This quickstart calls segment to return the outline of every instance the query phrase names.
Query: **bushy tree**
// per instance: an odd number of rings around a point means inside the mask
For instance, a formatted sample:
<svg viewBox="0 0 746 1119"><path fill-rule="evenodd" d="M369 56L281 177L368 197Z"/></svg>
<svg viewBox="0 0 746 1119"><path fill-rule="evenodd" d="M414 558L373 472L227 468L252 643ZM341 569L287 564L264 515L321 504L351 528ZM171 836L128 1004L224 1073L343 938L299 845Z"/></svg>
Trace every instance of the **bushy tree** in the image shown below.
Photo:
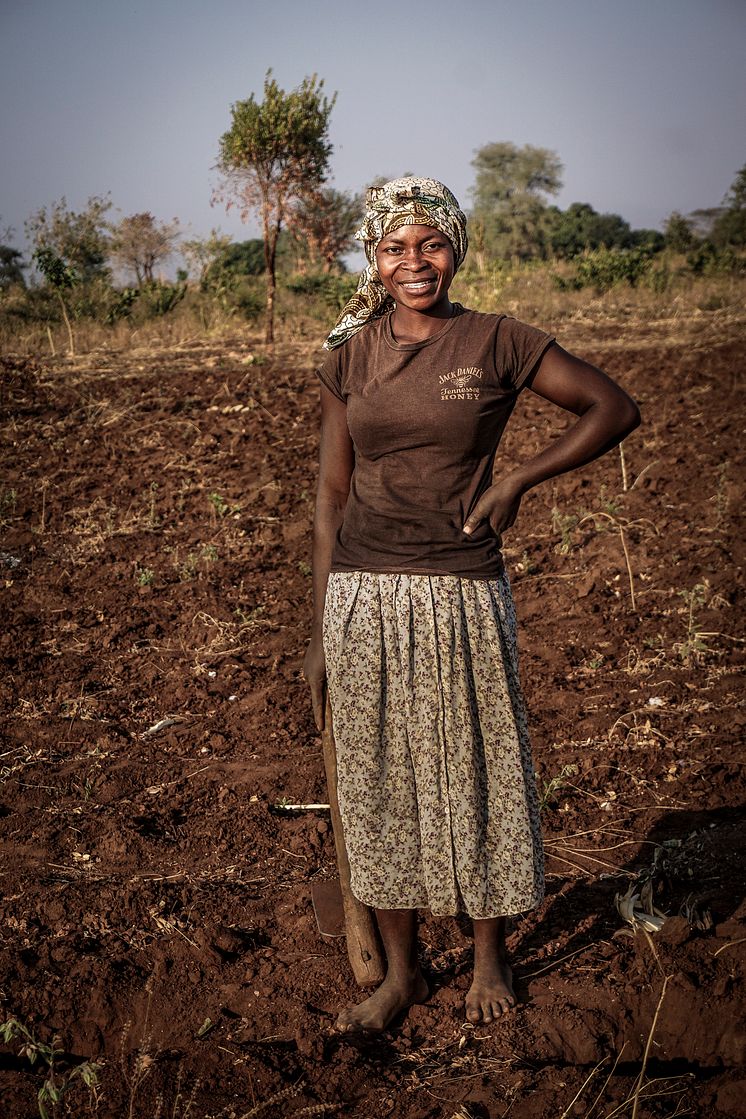
<svg viewBox="0 0 746 1119"><path fill-rule="evenodd" d="M336 97L328 98L323 94L323 81L314 76L305 79L298 88L288 93L281 89L268 70L264 84L264 99L260 103L253 95L231 106L231 127L221 136L218 168L224 179L213 196L229 206L237 203L244 221L252 211L259 211L262 223L267 286L266 303L266 342L274 341L274 303L276 287L276 259L278 238L292 204L296 199L320 186L326 179L332 146L328 139L329 119Z"/></svg>
<svg viewBox="0 0 746 1119"><path fill-rule="evenodd" d="M598 213L590 204L575 202L563 211L551 206L547 212L546 224L547 242L553 254L568 260L584 251L599 248L626 248L632 244L632 232L628 223L619 215L611 213Z"/></svg>
<svg viewBox="0 0 746 1119"><path fill-rule="evenodd" d="M4 290L15 284L25 287L25 278L23 274L24 265L21 252L7 244L0 244L0 290Z"/></svg>
<svg viewBox="0 0 746 1119"><path fill-rule="evenodd" d="M151 212L144 212L125 217L114 227L110 250L112 259L127 271L133 274L139 287L155 281L155 269L166 262L175 252L181 233L178 220L174 219L170 222L158 222Z"/></svg>
<svg viewBox="0 0 746 1119"><path fill-rule="evenodd" d="M48 250L68 267L73 270L81 283L85 283L108 276L107 261L110 249L110 225L106 216L112 205L110 199L100 196L91 196L82 212L76 212L69 209L65 198L51 204L49 208L44 207L32 214L25 224L26 233L35 251Z"/></svg>
<svg viewBox="0 0 746 1119"><path fill-rule="evenodd" d="M303 195L289 214L288 225L299 252L300 261L312 268L319 267L324 274L342 270L340 257L355 246L354 234L361 222L364 211L364 201L360 196L338 191L332 188L318 188Z"/></svg>
<svg viewBox="0 0 746 1119"><path fill-rule="evenodd" d="M714 222L712 230L712 240L718 247L726 247L741 248L746 247L746 164L739 171L729 191L724 198L721 210Z"/></svg>
<svg viewBox="0 0 746 1119"><path fill-rule="evenodd" d="M692 221L677 211L673 211L664 222L664 238L666 247L677 253L685 253L691 249L695 240Z"/></svg>
<svg viewBox="0 0 746 1119"><path fill-rule="evenodd" d="M202 285L211 267L217 263L231 246L232 242L230 236L222 233L217 229L213 229L207 238L193 238L182 242L180 251L195 279Z"/></svg>
<svg viewBox="0 0 746 1119"><path fill-rule="evenodd" d="M63 292L71 290L79 281L79 277L74 268L58 255L50 247L40 247L35 250L32 259L48 284L54 290L59 302L68 334L70 355L74 356L75 352L73 332Z"/></svg>
<svg viewBox="0 0 746 1119"><path fill-rule="evenodd" d="M544 221L547 207L545 196L557 194L561 186L562 164L556 152L530 145L519 147L510 142L489 143L478 150L472 163L476 171L473 214L475 219L483 224L486 242L491 252L500 257L525 259L545 255Z"/></svg>

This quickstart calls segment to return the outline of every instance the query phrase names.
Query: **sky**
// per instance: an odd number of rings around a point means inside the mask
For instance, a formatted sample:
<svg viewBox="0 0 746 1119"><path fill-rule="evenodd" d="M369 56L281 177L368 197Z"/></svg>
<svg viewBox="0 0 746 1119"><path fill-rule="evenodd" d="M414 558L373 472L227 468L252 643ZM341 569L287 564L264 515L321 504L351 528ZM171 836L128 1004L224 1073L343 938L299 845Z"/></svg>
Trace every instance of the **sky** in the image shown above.
<svg viewBox="0 0 746 1119"><path fill-rule="evenodd" d="M746 158L746 0L419 0L209 0L0 0L0 232L15 228L11 244L24 247L23 226L28 215L64 196L72 210L82 209L90 196L111 194L114 217L150 210L160 221L178 218L191 237L207 236L214 226L240 240L256 235L257 227L211 203L220 135L229 128L231 104L261 93L267 69L287 91L315 72L337 98L330 124L332 186L355 193L376 176L396 177L408 171L444 180L468 209L476 149L497 140L546 147L558 154L564 166L563 188L554 201L563 208L578 200L621 215L635 227L660 228L668 213L718 205Z"/></svg>

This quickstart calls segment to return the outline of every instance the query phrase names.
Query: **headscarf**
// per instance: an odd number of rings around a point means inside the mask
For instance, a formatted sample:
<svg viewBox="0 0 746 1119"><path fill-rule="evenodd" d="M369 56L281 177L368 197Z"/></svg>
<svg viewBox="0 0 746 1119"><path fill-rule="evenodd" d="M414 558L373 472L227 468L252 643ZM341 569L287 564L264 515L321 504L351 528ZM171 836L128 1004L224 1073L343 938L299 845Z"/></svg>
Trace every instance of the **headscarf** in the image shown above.
<svg viewBox="0 0 746 1119"><path fill-rule="evenodd" d="M455 197L443 183L431 178L405 177L391 181L380 187L369 188L366 197L366 212L361 226L354 238L363 242L368 264L359 279L357 289L345 306L324 344L325 349L332 350L346 341L371 321L380 317L394 306L394 302L380 280L376 266L376 250L383 237L405 225L425 225L435 228L448 237L453 247L456 270L463 263L467 249L466 218Z"/></svg>

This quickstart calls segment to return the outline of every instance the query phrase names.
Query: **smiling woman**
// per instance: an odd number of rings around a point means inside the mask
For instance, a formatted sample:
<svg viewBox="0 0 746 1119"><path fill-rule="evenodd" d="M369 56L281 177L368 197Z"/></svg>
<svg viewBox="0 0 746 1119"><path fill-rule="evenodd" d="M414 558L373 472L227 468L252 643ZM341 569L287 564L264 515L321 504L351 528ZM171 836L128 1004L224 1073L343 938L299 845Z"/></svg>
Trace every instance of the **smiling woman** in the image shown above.
<svg viewBox="0 0 746 1119"><path fill-rule="evenodd" d="M331 352L322 365L320 470L314 527L314 625L304 664L318 727L323 727L327 685L337 751L338 793L355 897L375 909L388 963L387 978L371 998L339 1015L341 1030L381 1031L401 1012L429 995L417 956L416 908L427 907L436 915L466 913L474 920L474 979L464 1006L470 1023L490 1022L516 1004L505 946L505 918L539 905L543 896L542 842L527 725L518 674L515 614L501 551L501 534L514 523L522 497L534 485L592 460L618 443L640 421L635 403L599 370L562 350L548 333L502 314L479 314L450 301L449 288L467 250L466 220L451 192L436 180L405 178L370 192L361 238L369 264L325 345ZM491 477L496 450L519 393L525 386L575 415L578 420L543 452L496 480Z"/></svg>
<svg viewBox="0 0 746 1119"><path fill-rule="evenodd" d="M381 283L397 305L398 325L397 337L401 341L420 341L424 325L423 314L427 313L428 326L434 333L438 326L438 319L450 318L453 310L448 294L455 270L454 250L449 240L437 230L426 225L407 225L384 237L376 249L376 265ZM413 312L408 332L405 325L409 309Z"/></svg>

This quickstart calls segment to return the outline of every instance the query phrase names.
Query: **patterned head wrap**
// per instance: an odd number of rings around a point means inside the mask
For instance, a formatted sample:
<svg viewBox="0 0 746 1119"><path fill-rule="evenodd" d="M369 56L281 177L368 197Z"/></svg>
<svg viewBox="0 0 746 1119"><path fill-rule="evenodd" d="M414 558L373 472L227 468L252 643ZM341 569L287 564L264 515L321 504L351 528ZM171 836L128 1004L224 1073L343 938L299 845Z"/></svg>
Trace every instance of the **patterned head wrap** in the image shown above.
<svg viewBox="0 0 746 1119"><path fill-rule="evenodd" d="M363 242L368 264L360 277L356 291L346 305L324 344L325 349L332 350L346 341L368 323L386 313L395 303L379 279L376 265L376 249L384 237L404 225L425 225L436 229L448 237L453 246L456 270L462 264L467 250L466 218L453 194L440 182L431 178L404 177L367 191L365 218L354 238Z"/></svg>

